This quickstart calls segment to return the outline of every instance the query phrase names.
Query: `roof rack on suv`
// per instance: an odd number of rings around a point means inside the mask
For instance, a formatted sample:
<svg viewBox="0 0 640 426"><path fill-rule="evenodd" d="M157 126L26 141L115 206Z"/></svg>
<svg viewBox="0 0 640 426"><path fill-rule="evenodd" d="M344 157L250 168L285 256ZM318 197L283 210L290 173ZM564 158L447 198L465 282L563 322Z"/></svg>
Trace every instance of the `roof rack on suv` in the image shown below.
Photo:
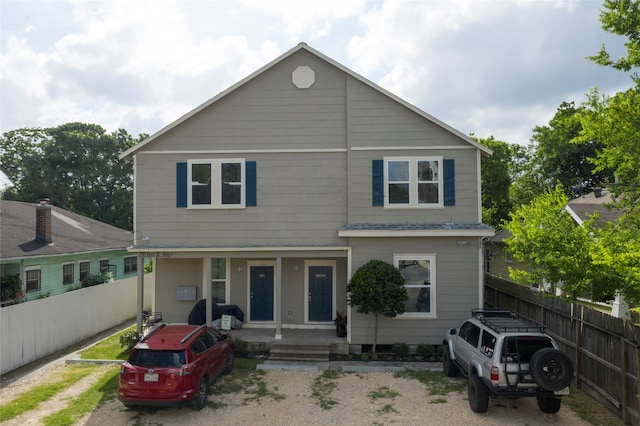
<svg viewBox="0 0 640 426"><path fill-rule="evenodd" d="M493 330L497 332L536 332L545 333L545 326L536 322L518 317L513 311L505 309L497 309L472 309L472 317L474 317Z"/></svg>

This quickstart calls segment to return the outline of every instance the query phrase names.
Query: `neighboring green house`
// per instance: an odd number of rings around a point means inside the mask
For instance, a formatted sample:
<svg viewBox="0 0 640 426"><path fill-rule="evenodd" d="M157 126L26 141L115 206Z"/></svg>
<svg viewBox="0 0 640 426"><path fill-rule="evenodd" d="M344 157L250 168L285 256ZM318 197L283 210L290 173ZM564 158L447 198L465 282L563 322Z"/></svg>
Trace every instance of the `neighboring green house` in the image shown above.
<svg viewBox="0 0 640 426"><path fill-rule="evenodd" d="M58 295L70 290L79 288L86 277L98 274L110 273L115 280L137 274L137 256L127 252L126 248L131 245L133 238L132 233L92 219L50 205L48 199L43 199L39 204L23 202L0 200L0 276L4 281L10 277L19 276L21 281L20 300L26 301L48 296ZM2 295L2 304L15 303L15 295L5 290Z"/></svg>
<svg viewBox="0 0 640 426"><path fill-rule="evenodd" d="M516 261L513 257L504 241L506 239L511 237L511 233L506 229L502 229L493 236L484 241L484 269L486 274L507 280L513 281L509 273L509 268L513 268L523 270L530 270L530 266L528 263Z"/></svg>

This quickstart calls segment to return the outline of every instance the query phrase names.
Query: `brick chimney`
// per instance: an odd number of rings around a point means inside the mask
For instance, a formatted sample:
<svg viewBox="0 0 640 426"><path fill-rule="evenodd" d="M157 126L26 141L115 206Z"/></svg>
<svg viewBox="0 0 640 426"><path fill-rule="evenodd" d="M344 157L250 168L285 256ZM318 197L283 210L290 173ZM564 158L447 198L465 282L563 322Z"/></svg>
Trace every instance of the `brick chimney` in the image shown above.
<svg viewBox="0 0 640 426"><path fill-rule="evenodd" d="M51 207L49 204L49 198L41 198L39 205L36 206L36 240L42 241L48 243L52 243Z"/></svg>

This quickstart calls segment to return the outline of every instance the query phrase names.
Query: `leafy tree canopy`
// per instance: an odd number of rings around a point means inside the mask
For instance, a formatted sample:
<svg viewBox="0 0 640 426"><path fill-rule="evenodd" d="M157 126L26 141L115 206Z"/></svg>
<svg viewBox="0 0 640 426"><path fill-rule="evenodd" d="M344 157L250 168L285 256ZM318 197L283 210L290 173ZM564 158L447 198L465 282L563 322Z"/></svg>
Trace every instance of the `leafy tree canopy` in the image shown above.
<svg viewBox="0 0 640 426"><path fill-rule="evenodd" d="M108 134L99 124L69 123L57 127L49 128L27 128L6 132L0 138L0 168L12 183L2 194L3 199L34 202L44 197L50 198L53 204L72 211L124 229L132 230L133 206L132 190L133 184L132 163L118 160L119 154L138 142L123 129ZM147 135L139 135L141 140Z"/></svg>
<svg viewBox="0 0 640 426"><path fill-rule="evenodd" d="M483 222L495 228L502 228L503 221L507 220L509 212L512 207L511 197L509 193L516 164L514 160L517 156L519 146L496 140L492 136L485 139L475 139L480 143L487 147L493 151L493 155L482 159L481 170L482 196Z"/></svg>
<svg viewBox="0 0 640 426"><path fill-rule="evenodd" d="M590 264L588 247L591 241L586 228L578 226L565 209L568 200L561 185L538 197L532 202L519 208L511 214L511 222L506 225L512 236L505 241L517 261L531 263L531 270L522 270L510 269L510 274L513 279L533 285L538 285L544 282L553 283L562 282L565 290L572 294L588 289L587 274Z"/></svg>
<svg viewBox="0 0 640 426"><path fill-rule="evenodd" d="M607 32L629 38L625 45L627 50L627 54L617 59L612 59L610 54L603 42L603 44L599 53L587 58L598 64L614 68L623 71L628 72L640 65L640 1L634 0L604 0L604 9L601 10L600 19L603 29ZM640 77L634 72L632 77L636 83L640 83Z"/></svg>

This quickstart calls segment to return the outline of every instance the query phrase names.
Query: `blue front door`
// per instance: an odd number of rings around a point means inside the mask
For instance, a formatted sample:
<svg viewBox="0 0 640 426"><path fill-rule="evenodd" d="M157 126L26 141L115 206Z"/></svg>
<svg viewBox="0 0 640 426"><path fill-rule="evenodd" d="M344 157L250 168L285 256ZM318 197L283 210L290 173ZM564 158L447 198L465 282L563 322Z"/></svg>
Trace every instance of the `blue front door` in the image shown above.
<svg viewBox="0 0 640 426"><path fill-rule="evenodd" d="M274 321L274 312L273 308L274 300L274 266L250 266L250 321Z"/></svg>
<svg viewBox="0 0 640 426"><path fill-rule="evenodd" d="M309 288L308 303L309 321L332 321L333 291L333 284L332 280L333 274L333 268L330 266L309 266Z"/></svg>

